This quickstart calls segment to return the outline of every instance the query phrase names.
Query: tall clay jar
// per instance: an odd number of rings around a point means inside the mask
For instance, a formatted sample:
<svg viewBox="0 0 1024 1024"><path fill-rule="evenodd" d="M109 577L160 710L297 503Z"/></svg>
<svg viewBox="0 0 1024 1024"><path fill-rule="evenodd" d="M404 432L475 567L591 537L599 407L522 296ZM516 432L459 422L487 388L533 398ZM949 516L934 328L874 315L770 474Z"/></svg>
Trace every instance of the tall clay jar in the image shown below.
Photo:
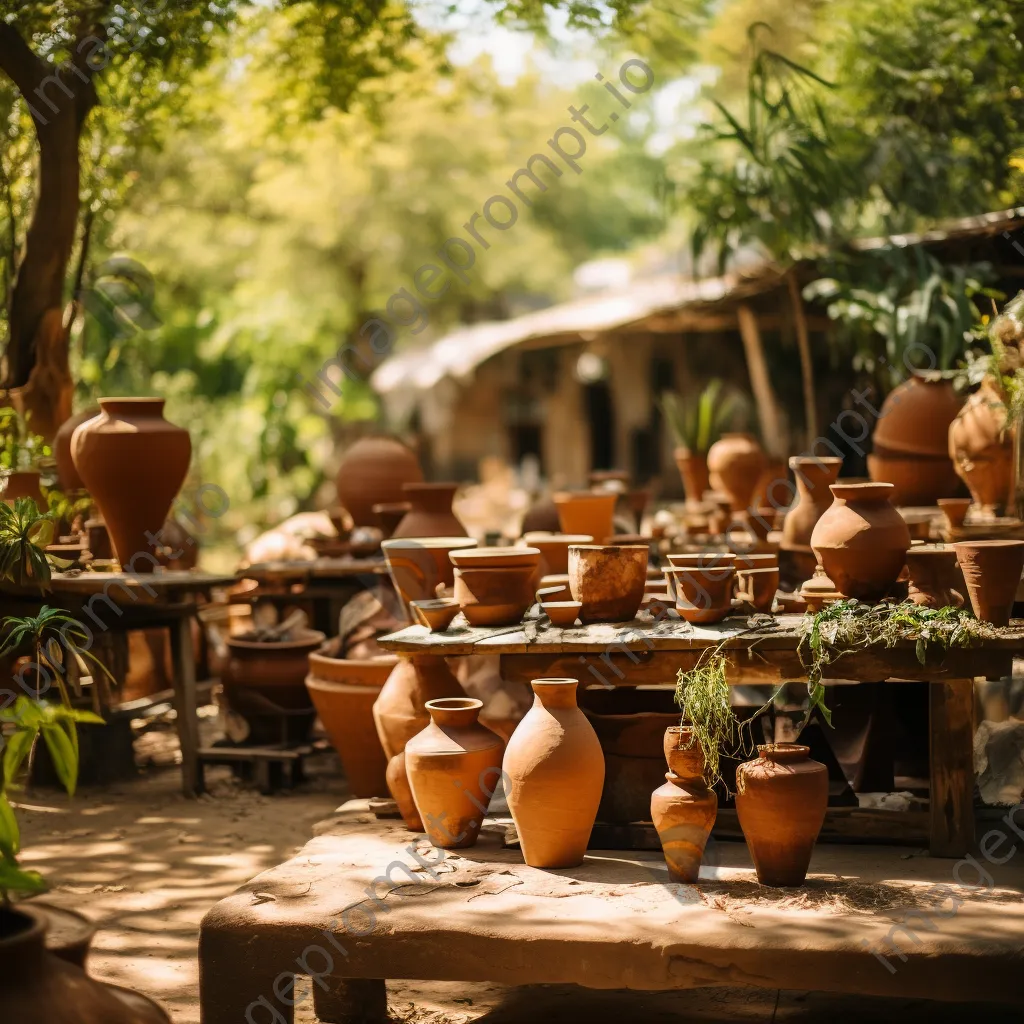
<svg viewBox="0 0 1024 1024"><path fill-rule="evenodd" d="M708 454L708 465L712 489L728 496L732 511L748 509L767 464L767 459L760 445L752 435L745 433L726 433L710 447Z"/></svg>
<svg viewBox="0 0 1024 1024"><path fill-rule="evenodd" d="M500 737L479 723L478 716L483 704L480 700L463 697L431 700L424 705L430 716L430 724L406 744L406 769L414 800L428 838L435 847L453 849L469 847L476 843L489 800L500 777L504 744Z"/></svg>
<svg viewBox="0 0 1024 1024"><path fill-rule="evenodd" d="M836 483L843 459L838 457L797 456L789 459L789 466L794 474L797 492L797 502L787 511L783 524L782 547L809 550L811 535L817 522L833 503L833 495L829 487Z"/></svg>
<svg viewBox="0 0 1024 1024"><path fill-rule="evenodd" d="M376 504L392 504L404 501L403 483L422 481L422 471L415 454L410 448L395 438L379 435L361 438L346 450L337 473L336 482L338 500L350 514L356 526L378 526L378 519L372 508Z"/></svg>
<svg viewBox="0 0 1024 1024"><path fill-rule="evenodd" d="M703 749L694 739L691 729L684 727L671 727L665 730L663 745L669 772L665 775L666 783L654 791L651 798L651 817L658 833L669 874L674 881L692 883L697 881L706 844L717 815L718 800L714 792L709 789L704 779L705 761Z"/></svg>
<svg viewBox="0 0 1024 1024"><path fill-rule="evenodd" d="M189 431L168 422L163 416L164 400L157 398L100 398L101 413L78 426L73 435L71 447L74 465L86 488L96 503L109 531L118 562L136 572L151 572L156 563L151 537L159 533L188 471L191 454Z"/></svg>
<svg viewBox="0 0 1024 1024"><path fill-rule="evenodd" d="M570 678L544 678L532 680L534 703L509 740L503 763L507 801L518 832L525 863L537 868L567 868L577 866L583 861L600 802L605 772L604 756L597 735L576 702L577 679Z"/></svg>
<svg viewBox="0 0 1024 1024"><path fill-rule="evenodd" d="M739 765L736 776L736 808L738 819L753 860L759 883L780 887L801 885L805 879L814 845L825 818L828 796L828 771L824 765L809 758L809 747L790 743L777 743L758 746L758 758Z"/></svg>

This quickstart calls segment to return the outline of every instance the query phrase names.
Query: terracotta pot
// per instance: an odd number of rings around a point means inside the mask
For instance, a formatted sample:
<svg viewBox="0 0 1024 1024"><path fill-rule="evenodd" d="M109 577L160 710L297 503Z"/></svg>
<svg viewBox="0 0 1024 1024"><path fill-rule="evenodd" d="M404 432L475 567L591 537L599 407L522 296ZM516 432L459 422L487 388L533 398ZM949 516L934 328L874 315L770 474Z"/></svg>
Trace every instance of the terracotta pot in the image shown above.
<svg viewBox="0 0 1024 1024"><path fill-rule="evenodd" d="M906 523L889 501L893 485L884 483L834 484L831 488L835 501L819 520L812 533L811 544L818 561L839 592L845 596L868 602L878 601L888 594L905 566L910 537Z"/></svg>
<svg viewBox="0 0 1024 1024"><path fill-rule="evenodd" d="M334 655L340 645L336 639L308 656L309 670L305 683L319 717L340 759L352 795L359 798L387 796L388 791L385 779L387 760L377 734L373 714L373 706L390 674L397 664L397 657L392 655L360 660L339 658Z"/></svg>
<svg viewBox="0 0 1024 1024"><path fill-rule="evenodd" d="M581 603L580 619L584 624L596 622L627 622L635 618L643 598L647 574L649 548L642 545L618 546L586 545L572 545L569 552L569 583L572 599Z"/></svg>
<svg viewBox="0 0 1024 1024"><path fill-rule="evenodd" d="M500 779L504 743L500 737L479 723L478 716L483 703L475 698L438 698L425 703L431 722L407 743L406 750L406 768L414 800L429 839L436 848L461 849L475 844L486 812L488 802Z"/></svg>
<svg viewBox="0 0 1024 1024"><path fill-rule="evenodd" d="M372 509L375 504L394 504L407 500L401 486L406 483L422 481L423 477L416 455L410 448L395 438L379 435L361 438L346 449L336 476L338 500L351 516L356 526L377 526L378 520Z"/></svg>
<svg viewBox="0 0 1024 1024"><path fill-rule="evenodd" d="M410 502L397 502L395 503L377 503L372 506L373 513L382 532L384 539L390 539L407 513L411 510L412 506Z"/></svg>
<svg viewBox="0 0 1024 1024"><path fill-rule="evenodd" d="M688 622L709 624L721 621L729 615L732 609L732 599L736 576L735 568L728 565L700 568L682 568L671 571L674 581L675 606L681 617Z"/></svg>
<svg viewBox="0 0 1024 1024"><path fill-rule="evenodd" d="M1013 445L1011 432L1008 428L1007 410L997 385L991 378L986 378L979 390L970 396L949 429L949 454L957 473L968 487L975 504L987 510L994 510L1003 506L1008 498L1013 476Z"/></svg>
<svg viewBox="0 0 1024 1024"><path fill-rule="evenodd" d="M3 473L2 478L2 500L8 504L13 505L18 498L30 498L34 500L40 511L46 511L48 506L41 488L41 474L39 470L16 470Z"/></svg>
<svg viewBox="0 0 1024 1024"><path fill-rule="evenodd" d="M553 500L557 508L561 531L566 534L588 535L594 538L595 543L601 544L614 533L614 512L617 496L614 492L562 492L555 495Z"/></svg>
<svg viewBox="0 0 1024 1024"><path fill-rule="evenodd" d="M951 547L918 545L909 548L906 558L909 575L908 600L921 607L938 608L950 607L961 608L965 602L965 587L963 575L958 566L956 551Z"/></svg>
<svg viewBox="0 0 1024 1024"><path fill-rule="evenodd" d="M773 511L788 500L789 493L788 478L786 462L780 459L768 458L756 486L750 507L759 509L764 508L769 508Z"/></svg>
<svg viewBox="0 0 1024 1024"><path fill-rule="evenodd" d="M523 518L519 532L524 535L535 532L552 533L558 533L562 530L559 514L553 499L549 496L544 496L535 501L527 510Z"/></svg>
<svg viewBox="0 0 1024 1024"><path fill-rule="evenodd" d="M409 603L414 617L433 632L442 632L446 631L460 611L459 603L453 598L441 598L437 599L415 600Z"/></svg>
<svg viewBox="0 0 1024 1024"><path fill-rule="evenodd" d="M389 762L387 773L388 786L400 809L404 822L409 829L420 832L423 827L411 795L404 762L404 750L407 742L429 723L429 714L425 709L426 701L448 697L464 697L465 693L443 658L433 655L400 655L398 663L388 677L373 706L373 718L381 745Z"/></svg>
<svg viewBox="0 0 1024 1024"><path fill-rule="evenodd" d="M868 471L872 481L892 484L894 488L891 499L893 504L903 506L934 505L939 497L959 489L959 482L953 463L946 457L895 455L876 447L875 451L867 456Z"/></svg>
<svg viewBox="0 0 1024 1024"><path fill-rule="evenodd" d="M24 903L15 908L0 908L0 961L4 969L4 983L0 987L0 1020L20 1024L140 1024L170 1024L170 1019L155 1003L135 993L102 983L89 977L84 970L47 951L45 945L47 921L42 913Z"/></svg>
<svg viewBox="0 0 1024 1024"><path fill-rule="evenodd" d="M431 599L435 597L438 586L452 587L454 583L454 568L449 557L451 551L476 546L476 540L466 537L435 537L416 539L392 539L383 541L381 545L392 581L402 601L407 605L410 601Z"/></svg>
<svg viewBox="0 0 1024 1024"><path fill-rule="evenodd" d="M670 770L665 776L666 782L652 793L650 806L651 818L658 833L669 874L674 881L690 884L697 882L705 846L717 816L718 799L715 793L708 788L703 778L705 763L703 749L694 741L691 729L676 726L666 729L664 739L664 754Z"/></svg>
<svg viewBox="0 0 1024 1024"><path fill-rule="evenodd" d="M742 433L728 433L712 445L708 453L708 463L711 487L727 496L732 510L737 511L748 508L767 463L766 455L753 435Z"/></svg>
<svg viewBox="0 0 1024 1024"><path fill-rule="evenodd" d="M674 458L682 479L687 503L697 505L702 502L704 493L710 489L710 484L708 463L706 454L690 452L687 448L681 446L674 449Z"/></svg>
<svg viewBox="0 0 1024 1024"><path fill-rule="evenodd" d="M773 526L774 518L774 509L766 507L736 512L725 532L726 542L730 548L740 551L748 550L764 542Z"/></svg>
<svg viewBox="0 0 1024 1024"><path fill-rule="evenodd" d="M541 553L540 575L568 574L568 555L569 547L574 544L592 544L594 539L591 535L581 534L576 535L566 534L533 532L523 535L522 542L527 545L539 549Z"/></svg>
<svg viewBox="0 0 1024 1024"><path fill-rule="evenodd" d="M402 488L405 497L412 507L395 529L394 538L420 538L465 536L468 532L452 510L452 503L459 485L455 483L417 483L405 483Z"/></svg>
<svg viewBox="0 0 1024 1024"><path fill-rule="evenodd" d="M758 758L740 764L736 776L736 808L738 819L753 860L759 882L771 886L798 886L804 882L815 842L824 820L828 801L828 772L825 766L809 758L809 747L796 744L780 743L758 746Z"/></svg>
<svg viewBox="0 0 1024 1024"><path fill-rule="evenodd" d="M531 684L535 696L533 706L513 733L503 760L508 805L518 832L525 863L537 868L570 868L583 862L600 801L605 769L600 743L590 723L576 704L577 679L534 679Z"/></svg>
<svg viewBox="0 0 1024 1024"><path fill-rule="evenodd" d="M782 530L783 535L781 546L785 549L809 550L811 534L818 521L834 501L830 486L836 482L843 460L837 457L796 456L789 460L789 466L794 474L797 497L795 504L786 512Z"/></svg>
<svg viewBox="0 0 1024 1024"><path fill-rule="evenodd" d="M1024 540L978 540L953 544L959 566L962 570L975 617L996 626L1008 626L1024 565Z"/></svg>
<svg viewBox="0 0 1024 1024"><path fill-rule="evenodd" d="M30 908L34 914L42 917L46 924L45 946L47 951L67 962L84 969L93 940L97 931L97 926L83 915L73 910L61 907L33 898L30 904L21 906Z"/></svg>
<svg viewBox="0 0 1024 1024"><path fill-rule="evenodd" d="M60 488L66 493L83 490L85 486L74 464L72 453L72 436L78 426L99 415L100 411L99 406L94 406L73 415L62 424L55 433L52 445L52 451L56 463Z"/></svg>
<svg viewBox="0 0 1024 1024"><path fill-rule="evenodd" d="M780 572L778 567L737 571L738 596L753 606L755 612L767 614L771 612L779 586Z"/></svg>
<svg viewBox="0 0 1024 1024"><path fill-rule="evenodd" d="M150 537L158 533L166 520L173 501L186 477L191 455L189 432L163 419L164 400L151 398L100 398L101 413L78 426L72 437L72 453L75 466L109 530L117 560L131 571L152 571L154 559Z"/></svg>
<svg viewBox="0 0 1024 1024"><path fill-rule="evenodd" d="M886 448L889 452L948 459L948 432L963 403L955 391L951 381L940 377L925 377L914 375L893 389L883 402L873 434L873 446Z"/></svg>
<svg viewBox="0 0 1024 1024"><path fill-rule="evenodd" d="M534 567L527 566L518 568L455 569L454 597L470 624L476 626L498 626L518 623L534 601Z"/></svg>
<svg viewBox="0 0 1024 1024"><path fill-rule="evenodd" d="M541 553L538 548L527 546L507 547L482 547L451 551L449 556L452 563L457 569L488 569L535 568L539 566Z"/></svg>
<svg viewBox="0 0 1024 1024"><path fill-rule="evenodd" d="M939 498L937 502L949 528L954 529L961 528L964 524L972 503L971 498Z"/></svg>
<svg viewBox="0 0 1024 1024"><path fill-rule="evenodd" d="M571 628L575 625L582 607L581 603L576 601L557 601L553 602L540 602L541 611L547 615L552 626L558 628Z"/></svg>

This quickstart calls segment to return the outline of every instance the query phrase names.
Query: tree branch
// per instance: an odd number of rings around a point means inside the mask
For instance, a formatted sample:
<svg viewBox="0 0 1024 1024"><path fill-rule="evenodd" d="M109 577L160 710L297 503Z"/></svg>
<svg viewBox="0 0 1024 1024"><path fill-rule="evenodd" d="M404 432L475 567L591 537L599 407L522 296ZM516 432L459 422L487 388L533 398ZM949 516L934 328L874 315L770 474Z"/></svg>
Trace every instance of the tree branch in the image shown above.
<svg viewBox="0 0 1024 1024"><path fill-rule="evenodd" d="M0 68L10 79L25 97L29 97L45 76L45 65L33 52L14 26L0 20Z"/></svg>

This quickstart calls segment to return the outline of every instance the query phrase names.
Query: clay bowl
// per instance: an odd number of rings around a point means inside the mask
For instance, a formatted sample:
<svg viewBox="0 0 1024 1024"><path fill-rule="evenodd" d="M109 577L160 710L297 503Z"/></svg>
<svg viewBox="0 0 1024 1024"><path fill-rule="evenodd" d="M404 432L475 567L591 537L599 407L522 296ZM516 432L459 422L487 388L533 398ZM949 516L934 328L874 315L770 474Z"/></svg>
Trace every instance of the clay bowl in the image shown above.
<svg viewBox="0 0 1024 1024"><path fill-rule="evenodd" d="M946 520L948 526L953 530L963 526L972 502L971 498L939 498L937 503Z"/></svg>
<svg viewBox="0 0 1024 1024"><path fill-rule="evenodd" d="M533 568L538 565L541 557L541 551L534 547L481 547L454 551L449 556L453 565L459 568L473 569L492 568Z"/></svg>
<svg viewBox="0 0 1024 1024"><path fill-rule="evenodd" d="M381 547L395 587L405 604L413 600L426 600L434 597L438 586L451 587L454 581L453 568L449 557L450 551L476 547L477 543L472 537L435 537L392 539L383 541Z"/></svg>
<svg viewBox="0 0 1024 1024"><path fill-rule="evenodd" d="M432 632L442 632L446 630L460 610L459 603L453 598L437 598L439 599L413 600L410 604L414 615Z"/></svg>
<svg viewBox="0 0 1024 1024"><path fill-rule="evenodd" d="M538 603L542 601L566 601L571 600L571 596L568 573L542 576L536 594L536 599Z"/></svg>
<svg viewBox="0 0 1024 1024"><path fill-rule="evenodd" d="M556 601L554 602L541 602L540 606L542 610L548 617L552 625L559 628L571 628L576 622L582 607L581 603L576 601Z"/></svg>
<svg viewBox="0 0 1024 1024"><path fill-rule="evenodd" d="M588 544L593 542L594 537L584 534L567 534L532 532L523 535L522 543L530 547L538 549L541 554L541 570L544 575L555 574L568 574L568 549L571 544Z"/></svg>
<svg viewBox="0 0 1024 1024"><path fill-rule="evenodd" d="M1024 541L991 539L957 543L953 545L965 582L975 616L996 626L1007 626L1024 566Z"/></svg>
<svg viewBox="0 0 1024 1024"><path fill-rule="evenodd" d="M754 607L755 611L761 613L770 613L779 587L780 574L779 567L742 570L737 571L737 580L740 599L745 600Z"/></svg>
<svg viewBox="0 0 1024 1024"><path fill-rule="evenodd" d="M682 618L691 623L716 623L727 617L731 611L733 590L735 582L735 568L695 568L678 572L676 576L676 608Z"/></svg>
<svg viewBox="0 0 1024 1024"><path fill-rule="evenodd" d="M532 583L534 567L496 568L454 569L454 597L470 624L476 626L496 626L517 624L533 602Z"/></svg>
<svg viewBox="0 0 1024 1024"><path fill-rule="evenodd" d="M572 599L582 603L580 618L583 623L633 621L638 611L644 596L649 548L645 545L572 545L569 552L569 582Z"/></svg>

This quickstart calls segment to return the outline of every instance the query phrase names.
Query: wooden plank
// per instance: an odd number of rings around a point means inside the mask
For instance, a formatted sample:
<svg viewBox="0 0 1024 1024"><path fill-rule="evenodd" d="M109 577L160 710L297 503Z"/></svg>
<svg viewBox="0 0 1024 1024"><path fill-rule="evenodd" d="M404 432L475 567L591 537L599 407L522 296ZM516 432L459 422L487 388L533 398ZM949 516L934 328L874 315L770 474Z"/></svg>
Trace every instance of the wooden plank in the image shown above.
<svg viewBox="0 0 1024 1024"><path fill-rule="evenodd" d="M191 632L191 617L180 616L170 629L170 638L173 668L172 682L176 715L176 727L181 747L182 761L182 791L186 797L197 797L204 789L198 753L199 749L199 734L196 701L195 660Z"/></svg>
<svg viewBox="0 0 1024 1024"><path fill-rule="evenodd" d="M973 683L970 677L931 683L930 690L930 850L932 856L962 857L973 848L974 838L973 796L974 788L973 753Z"/></svg>

